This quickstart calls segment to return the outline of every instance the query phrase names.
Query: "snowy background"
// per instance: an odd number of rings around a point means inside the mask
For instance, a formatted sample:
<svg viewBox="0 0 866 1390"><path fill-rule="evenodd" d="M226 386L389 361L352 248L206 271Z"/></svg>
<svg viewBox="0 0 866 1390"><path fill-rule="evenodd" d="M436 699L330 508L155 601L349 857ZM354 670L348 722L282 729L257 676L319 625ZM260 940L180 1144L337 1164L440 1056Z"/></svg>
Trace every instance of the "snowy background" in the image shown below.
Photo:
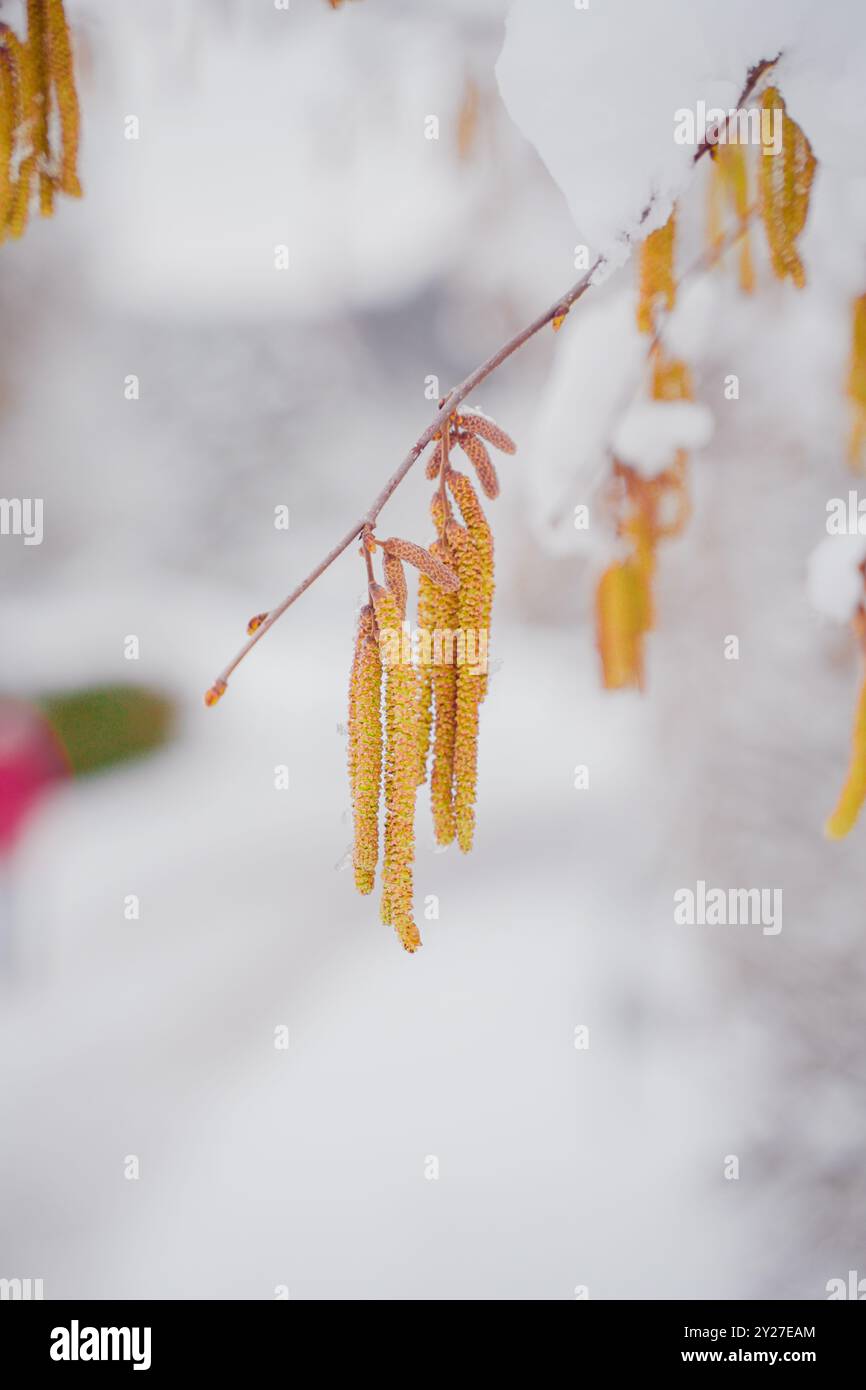
<svg viewBox="0 0 866 1390"><path fill-rule="evenodd" d="M821 834L845 772L860 666L851 633L809 604L807 559L824 534L827 498L847 495L845 382L851 297L866 288L866 189L861 121L866 15L857 0L825 4L612 0L516 0L506 35L507 0L327 4L70 0L81 76L84 198L0 249L0 492L45 498L45 543L1 542L0 624L6 693L21 696L91 681L140 680L169 692L182 708L177 737L153 758L46 797L4 871L1 1039L0 1277L43 1277L46 1297L204 1297L370 1299L571 1299L580 1285L594 1298L824 1297L826 1280L866 1269L863 834L832 845ZM773 281L757 236L759 292L739 298L734 263L692 281L670 326L715 431L690 464L695 511L683 537L661 547L647 694L602 693L592 622L594 581L617 550L599 498L612 434L641 381L630 262L487 381L476 398L520 443L493 511L499 575L492 650L497 667L482 719L479 825L474 854L434 853L427 804L419 798L417 896L439 895L440 915L411 959L339 868L350 842L343 723L354 618L364 566L348 552L261 643L214 712L200 696L242 640L247 618L277 602L362 512L432 415L425 378L452 385L575 280L575 245L622 258L644 206L680 196L683 257L701 254L709 160L694 170L672 139L673 111L701 100L731 105L751 64L784 49L777 81L821 161L802 250L810 283L802 293ZM675 925L672 893L696 883L784 890L784 930ZM427 540L426 485L419 468L388 504L384 532ZM588 534L570 525L578 504L591 506ZM274 244L289 245L290 270L273 270ZM274 765L289 765L290 790L274 790ZM141 898L140 921L123 919L127 894ZM273 528L277 505L291 507L290 531ZM122 657L129 633L140 637L140 661ZM723 659L728 634L740 638L740 661ZM740 376L740 399L724 399L727 374ZM124 399L127 375L139 376L140 399Z"/></svg>

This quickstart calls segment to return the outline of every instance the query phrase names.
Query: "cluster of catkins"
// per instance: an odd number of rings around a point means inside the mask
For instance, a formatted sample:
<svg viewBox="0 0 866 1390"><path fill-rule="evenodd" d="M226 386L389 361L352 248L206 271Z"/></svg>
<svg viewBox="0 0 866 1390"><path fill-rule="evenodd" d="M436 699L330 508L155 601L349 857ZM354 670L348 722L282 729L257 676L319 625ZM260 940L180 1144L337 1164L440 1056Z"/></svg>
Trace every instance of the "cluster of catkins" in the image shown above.
<svg viewBox="0 0 866 1390"><path fill-rule="evenodd" d="M413 912L414 819L417 787L429 779L434 835L439 846L456 842L464 853L472 848L475 818L479 710L488 686L487 653L494 583L493 537L471 478L451 467L452 450L459 446L473 465L485 496L495 499L500 489L486 443L513 454L516 445L492 420L478 412L454 413L436 439L425 474L438 482L430 508L437 536L427 548L400 538L377 540L368 531L363 538L370 577L369 598L359 617L350 682L349 709L349 773L354 825L353 863L356 887L363 895L373 891L380 854L379 811L382 800L385 812L381 877L381 918L395 929L406 951L414 952L421 943ZM418 569L418 637L413 645L405 622L408 593L404 563ZM380 550L383 557L383 585L373 578L371 555Z"/></svg>
<svg viewBox="0 0 866 1390"><path fill-rule="evenodd" d="M79 108L75 87L71 43L62 0L27 0L27 37L22 42L6 23L0 23L0 239L21 237L27 224L33 187L37 187L40 215L52 216L56 192L81 197L77 168L79 136Z"/></svg>
<svg viewBox="0 0 866 1390"><path fill-rule="evenodd" d="M611 491L618 511L617 534L628 545L626 557L610 565L600 578L596 601L597 640L606 688L644 687L644 638L654 625L653 583L658 540L677 533L688 515L688 498L685 488L686 455L680 450L670 468L647 480L615 458ZM807 277L797 244L807 220L816 160L806 135L788 113L779 89L770 86L762 96L762 109L783 124L780 153L757 155L757 195L754 210L760 211L773 275L802 289ZM639 329L650 336L650 397L660 400L689 400L693 395L687 364L664 355L658 316L675 308L678 283L676 273L676 211L664 225L650 233L642 244L639 262L637 320ZM709 208L710 250L720 255L725 246L724 220L733 213L739 249L739 283L744 293L752 293L756 279L747 223L752 212L749 150L744 145L730 144L714 148ZM835 807L824 828L829 838L840 839L850 832L866 802L866 678L864 674L855 715L849 769ZM860 466L866 444L866 293L853 303L851 353L847 389L853 412L848 456L853 466ZM856 635L866 655L866 569L864 565L864 592L853 623Z"/></svg>
<svg viewBox="0 0 866 1390"><path fill-rule="evenodd" d="M617 536L625 543L626 557L611 564L600 577L596 597L596 631L605 688L644 687L644 643L655 622L653 590L658 543L679 533L689 513L685 451L679 450L668 468L648 479L615 457L609 493L616 515ZM807 138L788 114L779 90L770 86L762 96L762 110L782 121L782 143L779 155L757 155L757 204L765 230L772 271L780 279L790 278L799 289L805 284L805 271L796 245L805 225L816 162ZM661 330L662 316L674 310L678 294L676 208L665 224L649 233L639 249L636 318L638 329L649 337L647 393L652 400L672 401L693 399L691 375L686 363L665 353ZM756 284L748 222L753 210L750 198L750 158L747 146L734 143L714 146L709 209L709 250L717 257L725 249L725 223L733 216L735 237L739 244L739 278L741 290L750 294ZM848 391L855 407L855 450L866 440L866 297L855 308L854 349Z"/></svg>
<svg viewBox="0 0 866 1390"><path fill-rule="evenodd" d="M614 458L608 497L617 515L616 529L627 550L624 559L613 562L600 577L596 593L596 634L605 688L645 687L644 642L655 623L654 584L658 543L679 533L688 517L687 454L679 449L670 466L649 479L632 467ZM693 392L690 370L684 361L666 355L657 332L658 310L672 311L676 302L677 283L675 273L676 215L673 211L666 224L648 235L641 247L638 272L639 290L636 317L639 330L652 336L648 365L648 395L655 401L692 400Z"/></svg>

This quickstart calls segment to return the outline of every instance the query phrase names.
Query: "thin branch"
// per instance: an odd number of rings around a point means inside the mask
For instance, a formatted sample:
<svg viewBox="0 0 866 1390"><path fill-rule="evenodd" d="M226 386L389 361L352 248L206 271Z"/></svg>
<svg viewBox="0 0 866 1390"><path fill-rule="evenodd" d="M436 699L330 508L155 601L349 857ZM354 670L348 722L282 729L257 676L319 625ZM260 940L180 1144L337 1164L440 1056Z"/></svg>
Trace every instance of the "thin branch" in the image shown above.
<svg viewBox="0 0 866 1390"><path fill-rule="evenodd" d="M781 59L781 50L774 58L763 60L752 67L748 72L744 86L737 100L737 110L742 108L752 95L761 79ZM693 163L697 163L706 153L722 142L721 136L726 133L731 118L729 114L713 128L707 132L707 136L695 152Z"/></svg>
<svg viewBox="0 0 866 1390"><path fill-rule="evenodd" d="M446 483L449 467L450 423L447 423L441 435L440 452L440 463L438 485L438 490L444 516L449 519L451 514L450 504L447 492ZM450 399L450 392L445 402Z"/></svg>
<svg viewBox="0 0 866 1390"><path fill-rule="evenodd" d="M448 419L460 403L513 354L553 320L563 318L590 287L596 274L608 261L600 254L593 264L569 290L477 367L456 387L451 390L431 422L415 442L401 463L385 484L369 508L314 568L282 602L271 611L219 676L205 697L206 703L213 704L224 692L230 676L253 648L278 620L361 534L373 528L382 509L425 448L441 430L444 444ZM739 108L749 99L762 77L782 56L778 53L775 58L762 61L750 69L738 101ZM695 164L718 143L722 130L727 128L728 116L695 151ZM644 210L639 221L641 226L653 208L651 202Z"/></svg>

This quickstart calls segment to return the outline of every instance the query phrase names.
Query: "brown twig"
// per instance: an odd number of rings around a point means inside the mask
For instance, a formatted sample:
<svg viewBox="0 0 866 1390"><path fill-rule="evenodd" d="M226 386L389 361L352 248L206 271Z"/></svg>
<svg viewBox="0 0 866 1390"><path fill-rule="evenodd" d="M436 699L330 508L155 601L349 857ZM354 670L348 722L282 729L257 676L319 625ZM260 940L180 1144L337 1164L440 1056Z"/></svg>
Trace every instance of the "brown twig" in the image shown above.
<svg viewBox="0 0 866 1390"><path fill-rule="evenodd" d="M440 452L440 464L438 486L439 497L441 502L444 516L448 518L451 514L450 502L448 496L446 482L449 466L450 424L450 416L442 433ZM449 402L451 392L444 402Z"/></svg>
<svg viewBox="0 0 866 1390"><path fill-rule="evenodd" d="M438 432L442 431L443 459L446 452L445 435L450 417L459 404L514 353L552 321L566 314L590 287L596 274L606 263L606 258L600 254L592 265L574 285L552 305L511 338L449 393L432 421L415 442L396 470L386 482L368 510L285 599L273 609L219 676L206 697L208 703L214 703L224 691L230 676L257 643L276 622L357 538L374 527L380 513L393 493L406 476L421 453ZM749 99L761 78L781 58L779 53L775 58L762 61L750 69L738 101L740 107ZM693 163L697 163L716 144L723 125L727 128L727 117L696 150ZM639 225L645 221L651 209L652 203L643 210Z"/></svg>
<svg viewBox="0 0 866 1390"><path fill-rule="evenodd" d="M744 86L737 100L737 109L741 109L753 94L762 77L779 61L782 55L780 51L775 57L769 60L765 59L753 66L748 72ZM721 134L726 133L730 120L730 114L708 132L706 137L696 151L692 163L697 163L705 154L721 143Z"/></svg>

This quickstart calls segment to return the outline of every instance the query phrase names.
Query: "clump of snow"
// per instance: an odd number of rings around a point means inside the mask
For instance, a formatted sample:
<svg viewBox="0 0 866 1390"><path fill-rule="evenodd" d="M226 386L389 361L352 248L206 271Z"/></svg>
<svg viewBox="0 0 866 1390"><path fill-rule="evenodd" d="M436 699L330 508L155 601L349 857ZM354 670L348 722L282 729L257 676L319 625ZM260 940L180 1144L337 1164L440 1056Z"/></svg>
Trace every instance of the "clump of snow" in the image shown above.
<svg viewBox="0 0 866 1390"><path fill-rule="evenodd" d="M582 301L561 327L554 363L540 402L530 454L531 524L542 542L555 551L572 550L590 534L574 530L573 507L586 503L609 467L609 449L612 432L625 405L638 387L645 360L647 340L637 330L630 284L617 291L607 290Z"/></svg>
<svg viewBox="0 0 866 1390"><path fill-rule="evenodd" d="M713 416L705 406L689 401L668 401L638 400L631 405L615 429L612 441L613 450L619 459L632 467L645 477L652 477L671 466L678 451L702 448L709 442L713 432Z"/></svg>
<svg viewBox="0 0 866 1390"><path fill-rule="evenodd" d="M866 558L866 535L827 535L818 545L809 557L807 568L807 590L810 602L817 612L837 623L848 623L853 617L864 594L864 582L860 567Z"/></svg>
<svg viewBox="0 0 866 1390"><path fill-rule="evenodd" d="M723 276L712 273L706 273L685 280L678 288L675 308L665 316L663 329L664 345L668 355L683 359L688 363L697 362L704 353L710 339L718 336L719 311L720 301L726 292Z"/></svg>
<svg viewBox="0 0 866 1390"><path fill-rule="evenodd" d="M819 6L805 0L727 0L724 6L685 0L665 0L664 7L641 0L609 0L582 10L564 0L515 0L508 18L505 43L496 69L500 90L513 120L536 148L565 195L577 227L594 252L621 257L625 238L642 236L664 220L691 175L695 146L675 142L676 112L697 110L700 102L726 110L734 108L750 67L783 53L776 77L791 112L806 130L819 161L852 175L865 172L866 152L850 113L858 108L866 50L866 6Z"/></svg>

